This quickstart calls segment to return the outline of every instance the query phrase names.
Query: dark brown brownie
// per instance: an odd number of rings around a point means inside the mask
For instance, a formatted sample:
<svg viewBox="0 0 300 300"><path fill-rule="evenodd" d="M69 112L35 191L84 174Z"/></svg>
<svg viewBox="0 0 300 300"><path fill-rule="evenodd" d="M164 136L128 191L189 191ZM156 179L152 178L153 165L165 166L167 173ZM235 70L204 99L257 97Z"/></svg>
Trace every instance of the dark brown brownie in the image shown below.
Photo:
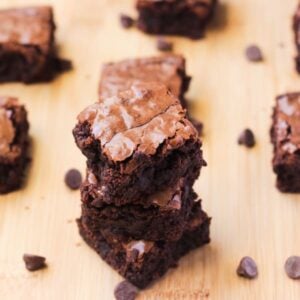
<svg viewBox="0 0 300 300"><path fill-rule="evenodd" d="M82 187L81 197L82 201L82 218L92 228L107 228L114 232L128 235L135 239L142 239L154 241L159 240L178 240L182 234L186 222L197 195L192 191L190 187L185 185L183 177L180 179L177 184L161 192L158 192L149 196L145 199L138 201L144 205L134 205L130 204L117 207L113 205L104 205L101 201L97 201L99 190L95 176L90 172Z"/></svg>
<svg viewBox="0 0 300 300"><path fill-rule="evenodd" d="M277 187L283 192L300 193L300 93L290 93L277 97L273 115L273 123L271 131L271 136L274 147L273 169L277 176Z"/></svg>
<svg viewBox="0 0 300 300"><path fill-rule="evenodd" d="M0 193L6 193L15 190L20 187L28 160L27 152L29 140L28 135L29 125L27 119L27 113L24 107L18 103L17 99L10 97L0 97Z"/></svg>
<svg viewBox="0 0 300 300"><path fill-rule="evenodd" d="M134 240L124 235L118 235L106 230L98 230L92 229L80 219L78 222L80 233L84 240L112 267L116 270L131 283L140 288L144 288L152 282L164 275L169 268L174 267L179 259L188 252L209 242L209 231L210 219L201 209L200 203L196 202L193 208L189 221L181 238L177 241L165 242L167 241L160 241L154 242L142 240Z"/></svg>
<svg viewBox="0 0 300 300"><path fill-rule="evenodd" d="M213 15L217 1L215 0L159 0L161 1L153 0L137 0L136 7L139 13L137 24L138 28L143 31L150 34L158 34L187 36L194 39L198 39L203 37L208 23Z"/></svg>
<svg viewBox="0 0 300 300"><path fill-rule="evenodd" d="M300 4L299 4L296 11L294 18L294 30L295 42L297 50L297 55L295 59L296 63L296 68L299 74L300 72Z"/></svg>
<svg viewBox="0 0 300 300"><path fill-rule="evenodd" d="M201 144L197 131L186 116L186 112L180 104L178 99L174 97L164 85L157 83L137 83L132 85L131 89L112 97L107 98L86 108L78 117L78 123L73 132L78 147L88 159L88 167L97 177L100 192L98 197L99 201L119 206L128 203L134 203L155 192L163 190L177 182L179 178L185 177L190 187L199 175L201 167L206 164L202 157Z"/></svg>
<svg viewBox="0 0 300 300"><path fill-rule="evenodd" d="M124 60L116 63L109 63L103 66L99 88L99 94L100 98L106 98L115 95L119 92L129 89L134 82L138 81L151 82L156 81L166 85L176 97L180 98L183 106L187 106L184 99L184 94L188 89L191 77L186 74L185 65L185 59L179 55L165 55L163 56L153 57L133 59Z"/></svg>
<svg viewBox="0 0 300 300"><path fill-rule="evenodd" d="M0 82L21 81L25 83L30 83L51 80L57 72L63 68L63 62L59 60L56 56L54 44L54 37L55 25L53 19L53 15L52 8L48 6L43 6L39 7L32 7L0 10Z"/></svg>

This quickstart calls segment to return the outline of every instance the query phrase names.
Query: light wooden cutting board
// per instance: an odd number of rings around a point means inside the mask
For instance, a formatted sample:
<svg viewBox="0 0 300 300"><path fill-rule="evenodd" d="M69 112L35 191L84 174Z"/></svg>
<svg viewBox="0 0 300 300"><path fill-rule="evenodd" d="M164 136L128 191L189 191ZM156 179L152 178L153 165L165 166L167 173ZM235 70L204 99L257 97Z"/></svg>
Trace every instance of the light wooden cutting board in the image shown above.
<svg viewBox="0 0 300 300"><path fill-rule="evenodd" d="M204 151L208 164L194 187L203 199L203 206L213 218L211 233L212 241L210 245L183 258L178 268L170 272L150 289L141 294L140 299L215 299L219 300L246 299L300 299L300 282L289 280L283 270L285 259L291 255L300 255L300 196L282 195L274 187L275 178L271 169L272 149L269 140L270 115L275 96L282 92L300 90L300 77L295 73L293 59L295 54L291 26L291 18L298 0L223 0L217 22L209 31L206 39L196 42L174 37L176 52L184 54L187 59L188 71L194 78L188 95L193 103L195 116L205 123ZM48 3L54 6L57 25L57 37L62 56L72 59L75 67L73 71L61 76L52 83L27 86L20 84L0 85L0 94L18 96L26 105L29 112L33 142L33 160L28 176L28 181L23 190L0 198L0 296L1 300L112 299L114 287L122 279L84 244L78 234L74 219L79 216L79 193L69 191L64 184L64 174L70 168L76 167L84 172L84 158L74 144L71 133L77 113L97 99L97 87L101 63L130 57L156 55L155 39L134 30L125 31L119 27L118 17L121 12L134 13L132 0L54 0L50 1L35 1L36 4ZM259 277L252 282L236 277L235 270L240 258L245 255L250 255L258 262ZM23 253L41 254L47 257L49 269L31 274L25 270L22 260ZM244 48L251 43L258 43L264 52L265 63L251 64L244 59ZM250 150L238 146L236 140L238 135L247 126L254 130L258 143L254 149ZM35 2L30 0L0 0L0 6L27 5Z"/></svg>

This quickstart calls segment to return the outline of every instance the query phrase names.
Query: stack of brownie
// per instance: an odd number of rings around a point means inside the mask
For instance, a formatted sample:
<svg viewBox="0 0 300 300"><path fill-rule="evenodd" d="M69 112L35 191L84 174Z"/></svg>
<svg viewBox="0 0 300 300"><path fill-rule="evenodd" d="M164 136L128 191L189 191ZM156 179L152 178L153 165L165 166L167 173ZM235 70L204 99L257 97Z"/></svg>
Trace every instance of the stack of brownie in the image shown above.
<svg viewBox="0 0 300 300"><path fill-rule="evenodd" d="M182 104L184 93L188 88L189 77L185 75L184 61L182 57L174 56L123 61L116 64L109 64L104 67L99 90L100 101L90 106L78 115L78 122L73 132L77 145L87 158L87 176L81 188L82 215L78 222L81 235L88 244L97 251L102 258L123 276L136 286L143 288L156 279L160 277L171 267L175 266L178 259L189 251L209 242L209 230L210 218L202 211L200 202L192 187L205 163L202 157L201 144L196 130L188 118Z"/></svg>

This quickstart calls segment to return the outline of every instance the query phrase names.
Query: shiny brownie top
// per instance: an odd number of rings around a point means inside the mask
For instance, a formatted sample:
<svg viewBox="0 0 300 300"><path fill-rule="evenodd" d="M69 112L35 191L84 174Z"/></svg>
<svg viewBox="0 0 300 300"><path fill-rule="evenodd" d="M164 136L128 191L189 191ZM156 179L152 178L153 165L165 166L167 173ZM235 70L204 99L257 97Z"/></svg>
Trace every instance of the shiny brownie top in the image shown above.
<svg viewBox="0 0 300 300"><path fill-rule="evenodd" d="M43 6L41 7L31 7L11 9L4 10L0 10L0 43L4 44L7 43L38 46L47 51L51 45L53 37L53 32L54 28L52 7Z"/></svg>
<svg viewBox="0 0 300 300"><path fill-rule="evenodd" d="M102 153L112 161L118 162L123 161L132 156L136 152L148 155L154 155L160 145L167 141L167 149L175 149L181 146L188 140L192 138L197 139L197 131L191 123L186 117L186 112L180 104L178 99L167 89L165 85L157 83L147 83L137 82L132 85L130 89L108 98L103 98L98 102L88 107L78 115L79 124L88 123L91 136L95 139L99 140Z"/></svg>
<svg viewBox="0 0 300 300"><path fill-rule="evenodd" d="M292 154L300 150L300 93L294 93L283 95L278 97L276 102L274 126L275 144L278 150L284 153Z"/></svg>
<svg viewBox="0 0 300 300"><path fill-rule="evenodd" d="M174 95L178 97L180 96L182 84L180 74L185 72L185 61L183 57L178 55L167 55L159 57L154 57L135 59L130 59L115 63L111 63L104 65L99 88L99 97L106 97L114 95L119 92L129 89L132 84L135 80L139 80L151 82L156 81L167 85Z"/></svg>

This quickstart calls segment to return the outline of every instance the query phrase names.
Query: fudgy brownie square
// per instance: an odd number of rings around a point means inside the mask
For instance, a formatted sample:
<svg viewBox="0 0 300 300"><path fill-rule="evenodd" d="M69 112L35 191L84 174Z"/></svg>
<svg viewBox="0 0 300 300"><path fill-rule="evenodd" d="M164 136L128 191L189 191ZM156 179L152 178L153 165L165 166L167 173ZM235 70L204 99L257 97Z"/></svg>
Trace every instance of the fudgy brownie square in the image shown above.
<svg viewBox="0 0 300 300"><path fill-rule="evenodd" d="M175 35L186 36L194 39L198 39L203 37L207 26L214 13L217 1L215 0L162 0L158 1L154 0L137 0L136 7L139 13L137 24L138 28L146 33L155 34Z"/></svg>
<svg viewBox="0 0 300 300"><path fill-rule="evenodd" d="M54 37L55 25L53 19L53 12L51 7L47 6L33 7L0 10L0 82L20 81L28 83L51 80L56 73L64 67L62 62L56 56L54 42Z"/></svg>
<svg viewBox="0 0 300 300"><path fill-rule="evenodd" d="M175 185L164 190L153 194L144 199L140 200L138 205L130 204L121 206L109 205L97 200L99 192L98 184L94 175L89 172L86 179L81 188L82 210L82 219L88 224L90 228L101 229L108 229L113 232L121 234L125 234L135 239L142 239L154 241L159 240L178 240L182 234L189 215L194 202L198 197L185 182L184 178L181 178Z"/></svg>
<svg viewBox="0 0 300 300"><path fill-rule="evenodd" d="M294 25L294 30L295 42L297 50L297 55L295 60L296 62L296 68L299 74L300 72L300 5L298 5L294 18L294 22L293 27Z"/></svg>
<svg viewBox="0 0 300 300"><path fill-rule="evenodd" d="M78 117L78 122L73 132L77 146L88 159L87 163L88 167L97 178L99 189L98 201L119 206L128 203L136 203L152 193L166 189L166 187L174 185L181 177L185 177L190 187L199 175L201 167L205 165L202 155L201 146L197 131L186 116L186 112L178 100L164 85L157 83L137 83L132 85L131 89L100 101L86 108Z"/></svg>
<svg viewBox="0 0 300 300"><path fill-rule="evenodd" d="M277 186L281 192L300 193L300 93L291 93L277 97L273 115L273 123L271 131L271 136L274 149L273 167L274 171L277 175Z"/></svg>
<svg viewBox="0 0 300 300"><path fill-rule="evenodd" d="M142 240L135 240L127 236L113 233L108 230L96 230L92 228L81 219L78 222L80 233L83 238L102 258L106 262L130 282L140 288L144 288L152 282L165 274L169 268L176 266L177 261L184 255L190 251L203 245L210 241L209 232L210 219L202 209L199 202L195 202L189 220L181 237L178 241L157 241L157 242Z"/></svg>
<svg viewBox="0 0 300 300"><path fill-rule="evenodd" d="M28 162L28 157L27 153L29 141L28 133L29 127L27 119L27 113L24 106L20 105L17 99L10 97L0 97L0 193L6 193L15 190L21 186L22 181L24 174L24 170Z"/></svg>
<svg viewBox="0 0 300 300"><path fill-rule="evenodd" d="M106 98L115 95L121 91L128 90L134 82L139 81L148 82L152 82L156 81L166 85L175 96L179 98L184 106L186 106L184 98L184 94L188 89L191 77L186 74L185 59L179 55L165 55L165 56L131 59L124 60L116 63L108 63L103 66L99 88L99 98Z"/></svg>

